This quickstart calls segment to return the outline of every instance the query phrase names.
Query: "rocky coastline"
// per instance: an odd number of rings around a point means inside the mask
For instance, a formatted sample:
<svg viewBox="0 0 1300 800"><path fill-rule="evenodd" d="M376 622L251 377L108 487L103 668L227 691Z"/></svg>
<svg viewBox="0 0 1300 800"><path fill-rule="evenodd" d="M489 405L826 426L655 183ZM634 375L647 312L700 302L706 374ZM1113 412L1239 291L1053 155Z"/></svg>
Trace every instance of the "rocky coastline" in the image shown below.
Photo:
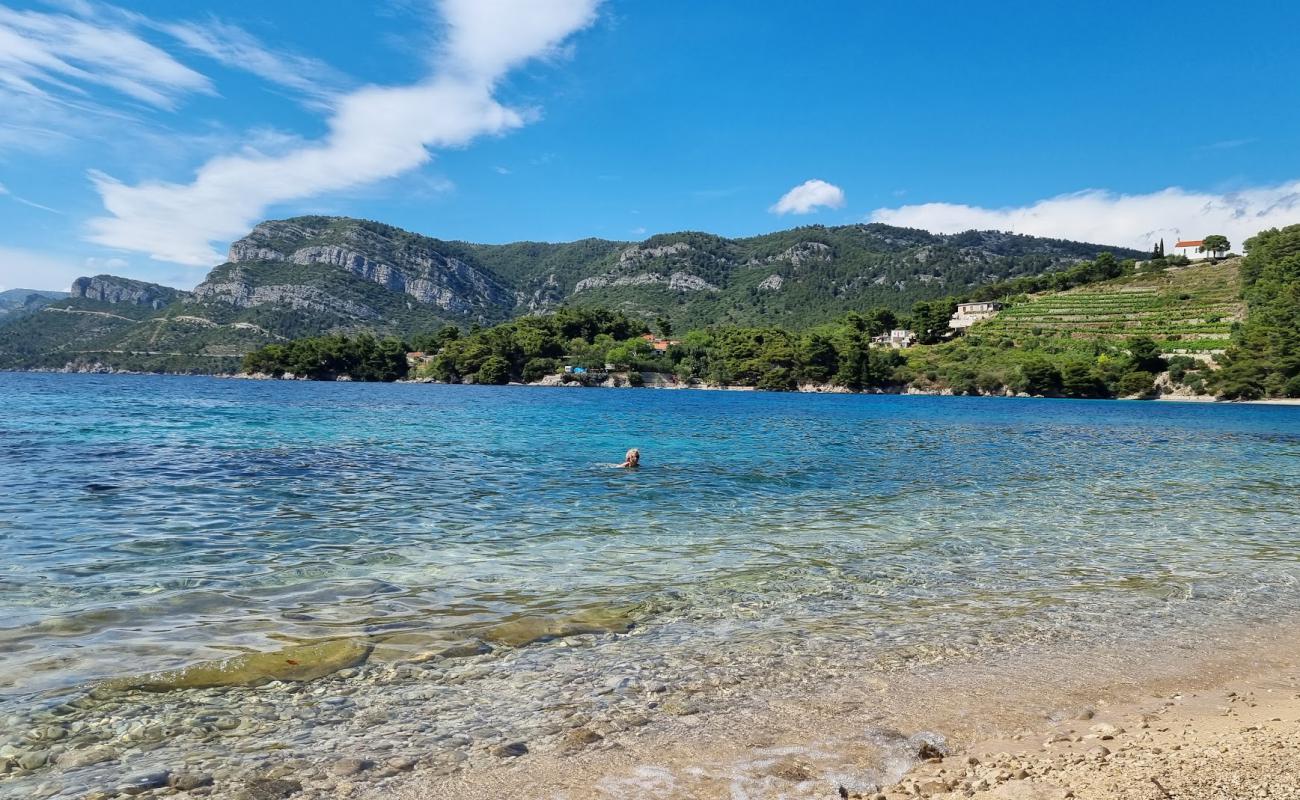
<svg viewBox="0 0 1300 800"><path fill-rule="evenodd" d="M431 797L482 798L552 796L574 798L620 796L726 798L734 784L751 797L976 800L1152 800L1153 778L1175 798L1294 798L1300 773L1290 754L1300 742L1300 656L1288 631L1243 632L1244 644L1189 658L1170 642L1154 642L1145 654L1130 647L1079 671L1078 653L1062 652L1047 661L1020 660L1014 653L959 659L920 671L887 662L814 663L776 657L739 665L620 661L618 653L634 643L636 629L578 632L502 648L483 644L389 661L373 658L370 647L345 640L110 682L56 706L7 714L0 739L0 797L61 798L181 797L406 800ZM483 698L507 696L514 704L484 703Z"/></svg>

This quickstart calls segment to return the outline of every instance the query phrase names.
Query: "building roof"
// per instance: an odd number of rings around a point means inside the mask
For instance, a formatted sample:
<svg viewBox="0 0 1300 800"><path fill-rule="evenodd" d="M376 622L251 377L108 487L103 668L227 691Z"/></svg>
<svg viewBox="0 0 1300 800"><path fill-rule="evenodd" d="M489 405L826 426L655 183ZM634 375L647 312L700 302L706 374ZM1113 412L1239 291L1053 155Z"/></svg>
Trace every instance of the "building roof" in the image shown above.
<svg viewBox="0 0 1300 800"><path fill-rule="evenodd" d="M1199 247L1203 245L1203 240L1179 240L1173 247Z"/></svg>

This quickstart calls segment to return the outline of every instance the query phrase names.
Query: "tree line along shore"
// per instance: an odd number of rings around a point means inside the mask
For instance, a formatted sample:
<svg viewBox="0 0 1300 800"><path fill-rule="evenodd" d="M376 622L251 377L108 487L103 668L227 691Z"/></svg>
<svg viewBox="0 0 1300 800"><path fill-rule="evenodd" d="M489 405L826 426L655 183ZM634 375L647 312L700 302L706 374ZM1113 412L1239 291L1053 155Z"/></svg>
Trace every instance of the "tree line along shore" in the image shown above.
<svg viewBox="0 0 1300 800"><path fill-rule="evenodd" d="M389 381L411 379L470 384L605 382L612 371L634 387L657 375L656 383L790 391L809 384L846 391L904 391L961 394L1020 394L1082 398L1145 397L1169 394L1237 400L1300 397L1300 224L1262 232L1246 242L1247 256L1234 267L1213 263L1191 268L1163 256L1144 262L1120 261L1106 253L1062 271L977 287L963 297L917 302L906 316L881 308L844 314L834 322L797 331L775 326L712 326L675 335L668 320L658 319L653 327L618 311L564 307L549 315L524 317L487 328L446 326L401 340L364 334L319 336L270 345L246 354L243 373L325 380ZM1169 284L1166 274L1200 269L1222 284L1231 277L1233 292L1245 306L1244 319L1222 320L1196 309L1195 329L1222 330L1222 341L1180 341L1182 327L1142 327L1152 320L1169 320L1161 305L1195 307L1196 293L1177 289L1167 296L1159 295L1114 324L1100 324L1107 316L1078 303L1104 289L1130 302L1149 287ZM1006 306L1005 318L979 323L958 337L947 326L959 302L997 299ZM1062 326L1020 312L1039 313L1043 298L1070 298ZM899 328L909 329L917 343L901 349L879 344L879 337ZM1198 353L1206 344L1222 349Z"/></svg>

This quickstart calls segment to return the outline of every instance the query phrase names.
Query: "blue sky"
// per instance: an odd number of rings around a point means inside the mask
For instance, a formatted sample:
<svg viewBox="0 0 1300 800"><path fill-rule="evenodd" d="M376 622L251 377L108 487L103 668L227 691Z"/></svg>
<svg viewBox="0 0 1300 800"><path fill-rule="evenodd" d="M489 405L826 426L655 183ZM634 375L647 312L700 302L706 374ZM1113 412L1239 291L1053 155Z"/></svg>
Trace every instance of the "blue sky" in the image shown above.
<svg viewBox="0 0 1300 800"><path fill-rule="evenodd" d="M0 0L0 287L63 288L77 275L105 271L189 288L219 261L229 243L258 219L319 212L374 218L440 238L495 242L603 237L628 240L683 228L743 236L803 224L843 224L876 220L946 231L988 227L1127 245L1224 232L1236 243L1259 228L1300 221L1300 49L1294 46L1300 7L1284 3L776 2L717 3L609 0L377 0L365 14L356 3L295 0L207 3Z"/></svg>

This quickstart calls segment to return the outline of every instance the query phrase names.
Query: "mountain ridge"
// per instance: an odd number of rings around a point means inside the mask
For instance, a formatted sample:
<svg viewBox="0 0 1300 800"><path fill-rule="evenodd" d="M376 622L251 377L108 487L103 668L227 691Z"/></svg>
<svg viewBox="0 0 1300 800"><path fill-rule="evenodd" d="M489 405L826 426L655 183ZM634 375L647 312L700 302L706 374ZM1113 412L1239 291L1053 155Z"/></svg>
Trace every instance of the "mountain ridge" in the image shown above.
<svg viewBox="0 0 1300 800"><path fill-rule="evenodd" d="M662 233L637 242L589 238L565 243L523 242L496 245L437 239L378 222L344 217L306 216L261 222L230 247L228 261L213 268L192 292L105 274L76 280L70 296L0 325L0 367L56 367L103 354L103 361L146 369L170 369L192 357L183 371L222 371L245 351L274 341L333 332L406 336L448 325L488 325L565 306L610 308L647 321L666 318L676 330L726 324L773 324L796 329L818 324L848 311L883 306L906 312L915 301L963 294L980 285L1062 269L1108 250L1123 258L1145 255L1129 249L990 231L942 234L871 223L832 227L805 226L752 237L730 238L702 232Z"/></svg>

